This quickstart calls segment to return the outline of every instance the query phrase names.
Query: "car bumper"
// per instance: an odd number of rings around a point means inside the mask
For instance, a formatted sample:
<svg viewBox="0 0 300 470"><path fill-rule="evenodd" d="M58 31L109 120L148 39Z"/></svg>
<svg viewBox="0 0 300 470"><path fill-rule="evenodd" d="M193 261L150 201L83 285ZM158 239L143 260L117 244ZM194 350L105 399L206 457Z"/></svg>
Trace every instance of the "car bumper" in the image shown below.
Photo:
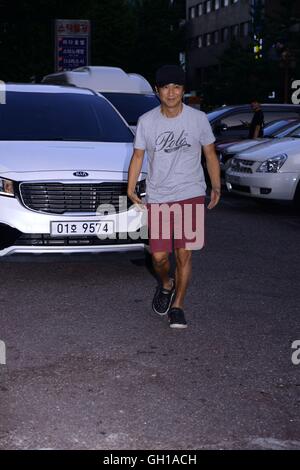
<svg viewBox="0 0 300 470"><path fill-rule="evenodd" d="M245 175L240 173L235 172L229 169L226 172L225 178L228 191L250 197L290 201L293 200L299 176L295 173L277 173L271 174L261 173L249 174Z"/></svg>
<svg viewBox="0 0 300 470"><path fill-rule="evenodd" d="M56 215L37 212L25 208L17 198L0 196L0 256L16 253L78 253L97 252L130 251L143 250L147 245L147 222L146 213L133 207L126 211L107 215L91 214L70 214ZM52 236L50 232L51 222L66 222L75 221L113 221L114 227L114 233L105 239L95 236Z"/></svg>

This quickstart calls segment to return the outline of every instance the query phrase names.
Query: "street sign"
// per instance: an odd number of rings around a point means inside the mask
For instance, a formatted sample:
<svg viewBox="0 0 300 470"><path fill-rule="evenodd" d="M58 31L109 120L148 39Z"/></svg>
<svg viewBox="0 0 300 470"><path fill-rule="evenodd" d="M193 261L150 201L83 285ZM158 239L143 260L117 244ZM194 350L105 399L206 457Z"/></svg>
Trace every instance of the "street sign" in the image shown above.
<svg viewBox="0 0 300 470"><path fill-rule="evenodd" d="M57 19L55 22L55 70L58 72L71 70L75 68L85 66L89 64L90 46L90 20L65 20Z"/></svg>

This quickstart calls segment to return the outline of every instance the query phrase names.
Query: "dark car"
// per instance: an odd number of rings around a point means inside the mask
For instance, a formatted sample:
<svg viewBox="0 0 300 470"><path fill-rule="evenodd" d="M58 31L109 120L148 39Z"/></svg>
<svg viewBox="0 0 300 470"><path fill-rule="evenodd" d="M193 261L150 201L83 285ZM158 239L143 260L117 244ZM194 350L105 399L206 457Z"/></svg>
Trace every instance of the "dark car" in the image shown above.
<svg viewBox="0 0 300 470"><path fill-rule="evenodd" d="M253 113L250 105L246 104L245 105L225 106L217 109L207 114L207 116L211 124L217 142L243 139L248 138L249 130L249 125L252 119ZM264 119L266 125L270 122L281 119L300 118L300 105L288 104L261 104L261 108L264 114Z"/></svg>

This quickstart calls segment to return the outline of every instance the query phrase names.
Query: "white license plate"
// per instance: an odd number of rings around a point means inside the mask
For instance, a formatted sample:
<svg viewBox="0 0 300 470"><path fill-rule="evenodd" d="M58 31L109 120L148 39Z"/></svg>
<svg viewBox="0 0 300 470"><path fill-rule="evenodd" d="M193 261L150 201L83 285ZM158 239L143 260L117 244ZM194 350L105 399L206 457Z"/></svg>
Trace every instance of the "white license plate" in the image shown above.
<svg viewBox="0 0 300 470"><path fill-rule="evenodd" d="M50 232L52 236L70 236L83 235L90 236L105 235L109 235L114 233L114 225L113 221L92 221L87 220L83 221L72 221L64 222L66 221L51 222Z"/></svg>

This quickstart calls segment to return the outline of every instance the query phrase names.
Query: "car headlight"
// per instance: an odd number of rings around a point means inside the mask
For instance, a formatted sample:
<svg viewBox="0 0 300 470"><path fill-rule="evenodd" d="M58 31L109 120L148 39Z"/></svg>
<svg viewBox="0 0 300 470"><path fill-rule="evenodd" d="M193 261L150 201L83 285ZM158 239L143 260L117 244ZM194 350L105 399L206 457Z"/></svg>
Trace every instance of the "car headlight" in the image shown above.
<svg viewBox="0 0 300 470"><path fill-rule="evenodd" d="M14 185L13 181L6 179L0 177L0 195L2 195L14 197Z"/></svg>
<svg viewBox="0 0 300 470"><path fill-rule="evenodd" d="M256 171L259 172L277 173L287 159L287 154L281 154L276 156L272 157L265 161L258 167Z"/></svg>

